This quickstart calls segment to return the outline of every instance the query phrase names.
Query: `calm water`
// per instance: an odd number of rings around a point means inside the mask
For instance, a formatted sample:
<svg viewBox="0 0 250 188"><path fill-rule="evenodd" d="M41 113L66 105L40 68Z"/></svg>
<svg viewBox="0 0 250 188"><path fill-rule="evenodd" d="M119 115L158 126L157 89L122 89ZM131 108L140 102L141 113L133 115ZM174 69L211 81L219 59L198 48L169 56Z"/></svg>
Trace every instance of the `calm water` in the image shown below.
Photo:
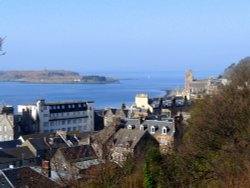
<svg viewBox="0 0 250 188"><path fill-rule="evenodd" d="M0 102L4 104L14 105L15 107L19 104L35 103L36 99L44 99L47 101L82 100L91 100L95 102L95 107L100 109L108 106L115 107L120 107L122 103L131 104L133 103L135 95L138 93L148 93L150 97L156 97L163 96L166 89L171 89L180 88L184 86L184 72L166 72L144 73L135 73L107 73L103 74L99 73L97 74L108 76L112 76L118 78L132 78L129 80L121 80L119 84L116 83L112 84L38 84L16 83L0 83Z"/></svg>

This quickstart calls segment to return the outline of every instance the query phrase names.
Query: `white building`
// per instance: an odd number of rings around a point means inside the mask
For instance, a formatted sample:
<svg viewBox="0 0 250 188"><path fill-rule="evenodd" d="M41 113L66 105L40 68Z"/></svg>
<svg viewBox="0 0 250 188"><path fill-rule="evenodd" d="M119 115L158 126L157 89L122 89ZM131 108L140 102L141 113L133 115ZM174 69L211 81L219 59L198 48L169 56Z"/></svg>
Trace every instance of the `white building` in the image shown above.
<svg viewBox="0 0 250 188"><path fill-rule="evenodd" d="M92 101L76 101L54 102L45 102L45 100L38 100L35 105L18 105L18 113L29 110L34 120L38 122L38 132L41 133L51 132L52 133L60 130L69 132L70 131L75 131L86 132L94 130L94 109Z"/></svg>

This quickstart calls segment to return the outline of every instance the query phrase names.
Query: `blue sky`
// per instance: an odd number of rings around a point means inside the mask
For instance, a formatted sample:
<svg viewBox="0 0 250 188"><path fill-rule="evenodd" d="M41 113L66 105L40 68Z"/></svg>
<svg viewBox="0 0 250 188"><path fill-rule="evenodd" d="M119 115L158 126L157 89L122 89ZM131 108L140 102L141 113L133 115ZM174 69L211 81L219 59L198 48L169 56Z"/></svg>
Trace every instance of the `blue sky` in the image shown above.
<svg viewBox="0 0 250 188"><path fill-rule="evenodd" d="M249 55L250 43L250 1L239 0L235 1L215 0L100 0L0 0L0 36L7 36L3 49L7 51L6 55L0 57L0 70L21 70L62 69L82 72L121 71L153 71L186 70L191 68L195 71L206 70L222 71L227 66Z"/></svg>

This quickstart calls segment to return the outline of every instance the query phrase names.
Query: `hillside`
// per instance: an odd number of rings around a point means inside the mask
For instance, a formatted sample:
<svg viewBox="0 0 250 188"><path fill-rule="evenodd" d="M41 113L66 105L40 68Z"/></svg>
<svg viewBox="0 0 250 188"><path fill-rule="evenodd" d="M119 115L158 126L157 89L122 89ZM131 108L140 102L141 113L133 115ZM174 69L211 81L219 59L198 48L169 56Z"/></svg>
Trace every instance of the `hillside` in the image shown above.
<svg viewBox="0 0 250 188"><path fill-rule="evenodd" d="M101 76L81 76L79 73L70 71L58 70L46 70L42 71L1 71L0 74L0 82L18 82L39 83L110 83L118 81L112 78Z"/></svg>

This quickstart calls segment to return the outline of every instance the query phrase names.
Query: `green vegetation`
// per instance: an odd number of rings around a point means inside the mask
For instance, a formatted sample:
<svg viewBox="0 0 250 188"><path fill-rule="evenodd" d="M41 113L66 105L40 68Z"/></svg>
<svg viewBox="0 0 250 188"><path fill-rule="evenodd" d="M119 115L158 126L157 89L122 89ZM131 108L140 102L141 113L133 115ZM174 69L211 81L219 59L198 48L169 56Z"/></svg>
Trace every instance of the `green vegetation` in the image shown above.
<svg viewBox="0 0 250 188"><path fill-rule="evenodd" d="M110 163L103 164L101 173L95 174L94 178L87 187L144 188L161 188L210 187L225 187L242 188L249 187L250 183L250 59L246 58L232 68L228 77L232 82L228 85L223 87L217 95L207 97L197 101L192 110L192 117L186 130L181 143L173 152L167 155L161 155L158 149L152 148L148 150L147 155L140 158L132 157L121 167L108 166Z"/></svg>

